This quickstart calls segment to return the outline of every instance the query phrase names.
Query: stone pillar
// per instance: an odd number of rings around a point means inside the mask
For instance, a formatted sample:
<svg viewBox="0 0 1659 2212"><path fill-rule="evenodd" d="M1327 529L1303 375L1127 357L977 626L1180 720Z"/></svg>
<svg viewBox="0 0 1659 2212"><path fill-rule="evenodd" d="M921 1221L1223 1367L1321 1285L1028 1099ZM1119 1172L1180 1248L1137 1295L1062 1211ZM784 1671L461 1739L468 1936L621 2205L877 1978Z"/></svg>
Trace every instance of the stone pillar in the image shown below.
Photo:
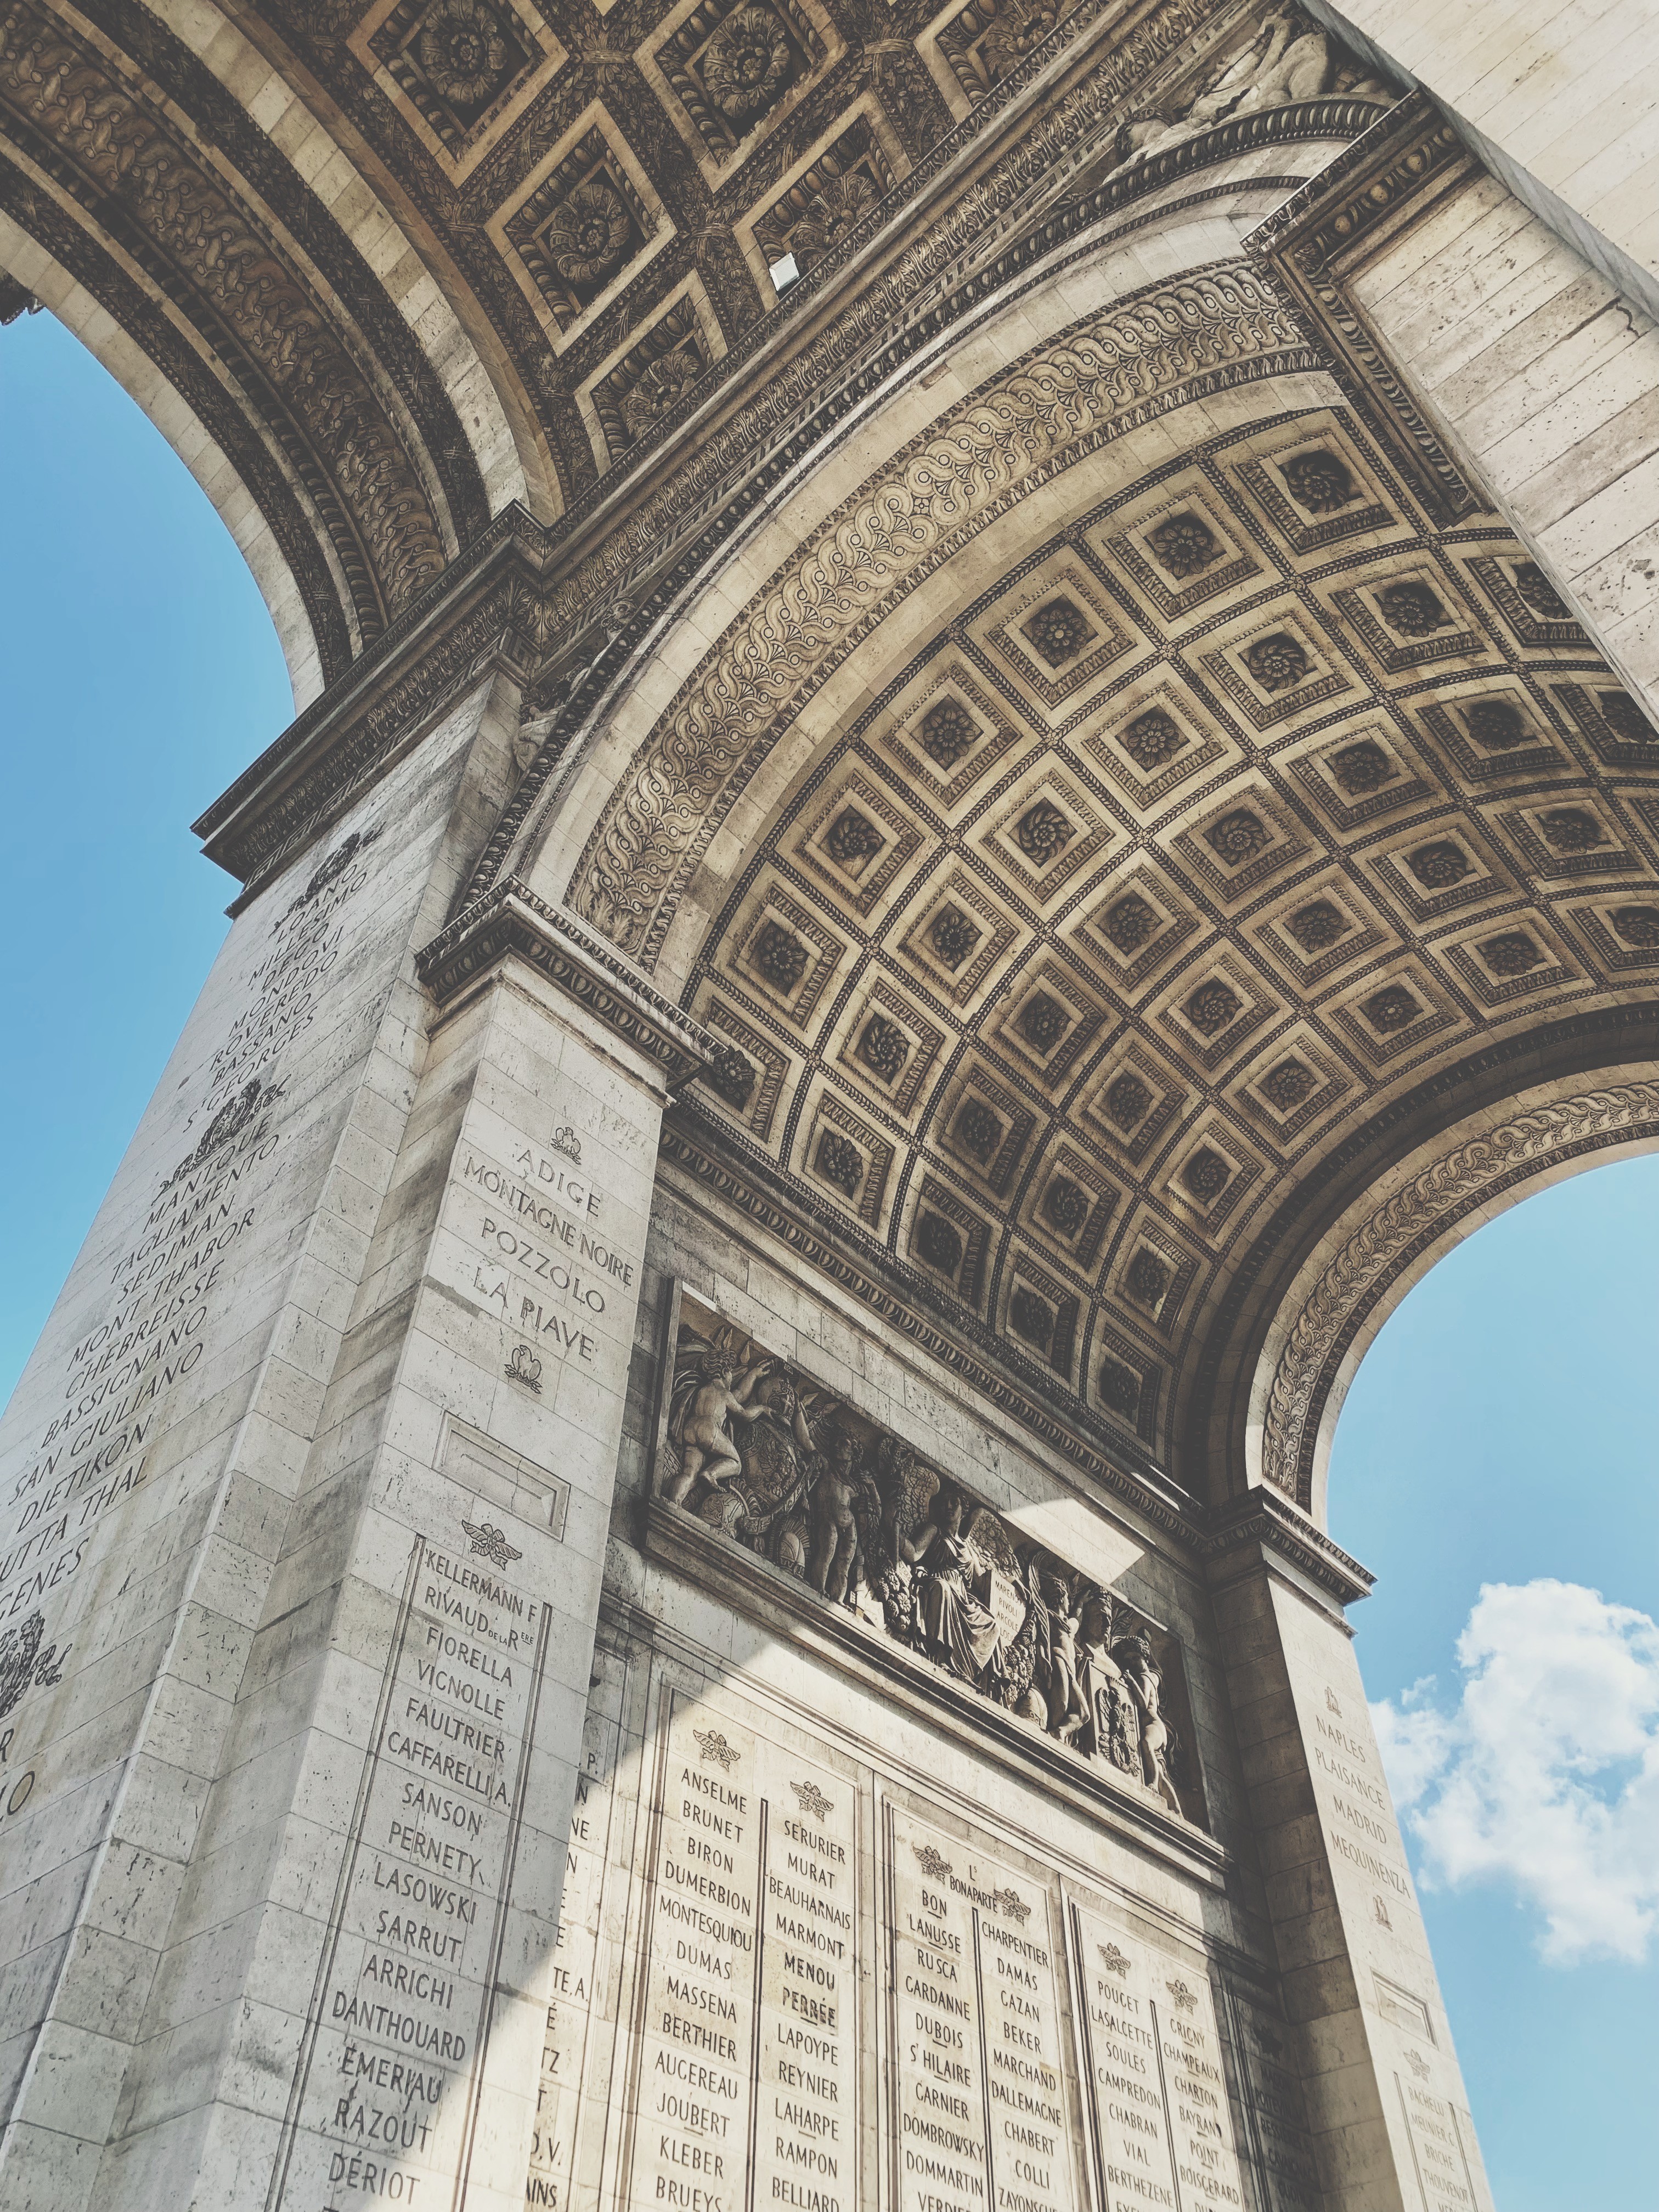
<svg viewBox="0 0 1659 2212"><path fill-rule="evenodd" d="M1218 1516L1210 1571L1215 1619L1279 1960L1286 2015L1301 2039L1300 2071L1321 2180L1331 2212L1492 2212L1492 2204L1445 2013L1342 1607L1370 1589L1364 1571L1277 1496L1257 1489Z"/></svg>
<svg viewBox="0 0 1659 2212"><path fill-rule="evenodd" d="M1396 455L1433 508L1443 496L1453 512L1486 505L1501 514L1533 554L1540 574L1496 572L1498 611L1523 645L1572 647L1580 626L1631 689L1629 704L1608 689L1569 683L1557 688L1556 706L1596 754L1614 765L1642 761L1659 719L1659 331L1637 292L1624 291L1501 179L1482 168L1425 95L1413 94L1259 227L1249 243L1277 269L1375 406L1379 428L1395 432Z"/></svg>
<svg viewBox="0 0 1659 2212"><path fill-rule="evenodd" d="M285 1804L283 1844L241 1998L247 2025L231 2051L230 2079L251 2083L260 2055L281 2051L284 2063L258 2102L258 2188L240 2179L252 2115L233 2093L199 2167L218 2202L302 2211L387 2202L506 2209L522 2205L660 1121L668 1087L701 1064L696 1030L599 946L511 883L427 948L418 965L441 1009L354 1312L323 1412L298 1540L282 1563L252 1659L240 1739ZM239 1850L234 1814L198 1857L185 1900L207 1899ZM308 1675L304 1729L291 1717L295 1670Z"/></svg>
<svg viewBox="0 0 1659 2212"><path fill-rule="evenodd" d="M165 2163L211 2105L240 1971L234 1936L247 1891L219 1899L204 1970L179 1981L179 1915L210 1804L225 1791L239 1702L388 1180L424 1050L426 1011L412 953L435 932L471 848L468 803L504 786L520 711L513 680L476 675L380 784L242 908L0 1425L0 2202L52 2212L90 2203L112 2136L141 2136ZM139 2052L157 2016L168 2021L147 2087ZM188 2152L167 2172L189 2202Z"/></svg>
<svg viewBox="0 0 1659 2212"><path fill-rule="evenodd" d="M241 912L0 1431L0 2199L33 2212L173 2203L204 2208L521 2204L660 1114L670 1087L702 1064L702 1036L609 953L512 883L448 930L441 916L512 781L516 684L485 676L339 822Z"/></svg>

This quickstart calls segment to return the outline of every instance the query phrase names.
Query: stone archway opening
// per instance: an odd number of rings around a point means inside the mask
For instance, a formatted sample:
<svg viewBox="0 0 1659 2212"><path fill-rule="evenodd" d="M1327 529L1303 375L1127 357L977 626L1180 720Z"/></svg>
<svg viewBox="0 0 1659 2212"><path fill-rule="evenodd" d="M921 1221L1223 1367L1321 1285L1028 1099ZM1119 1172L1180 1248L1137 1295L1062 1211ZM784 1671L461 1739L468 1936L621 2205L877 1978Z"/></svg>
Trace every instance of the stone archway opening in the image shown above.
<svg viewBox="0 0 1659 2212"><path fill-rule="evenodd" d="M1380 1744L1498 2201L1571 2202L1576 2158L1556 2119L1565 2050L1606 2047L1586 2094L1607 2100L1599 2148L1611 2185L1637 2187L1653 2142L1638 2085L1649 2057L1656 1966L1645 1929L1650 1855L1626 1846L1645 1740L1652 1731L1652 1620L1659 1618L1659 1491L1651 1435L1651 1241L1659 1204L1659 1165L1650 1151L1613 1164L1591 1164L1478 1224L1400 1299L1354 1376L1334 1437L1328 1486L1332 1533L1377 1575L1372 1595L1351 1614L1359 1672L1378 1720Z"/></svg>

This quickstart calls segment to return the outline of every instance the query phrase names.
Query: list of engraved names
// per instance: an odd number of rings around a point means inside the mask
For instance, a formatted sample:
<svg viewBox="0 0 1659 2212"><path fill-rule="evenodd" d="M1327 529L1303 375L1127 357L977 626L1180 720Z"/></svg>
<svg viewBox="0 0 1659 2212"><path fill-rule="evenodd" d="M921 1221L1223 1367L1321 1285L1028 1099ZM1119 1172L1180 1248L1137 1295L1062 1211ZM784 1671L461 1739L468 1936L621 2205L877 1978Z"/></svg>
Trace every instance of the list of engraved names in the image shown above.
<svg viewBox="0 0 1659 2212"><path fill-rule="evenodd" d="M488 2038L505 1905L550 1613L507 1571L521 1555L499 1526L463 1522L456 1547L416 1539L336 1901L289 2113L276 2203L301 2211L385 2203L447 2208L475 2121L482 2049Z"/></svg>
<svg viewBox="0 0 1659 2212"><path fill-rule="evenodd" d="M626 2192L631 2205L671 2212L850 2212L857 2201L856 2072L858 1953L856 1792L841 1778L733 1719L676 1698L663 1735L655 1802L648 1926Z"/></svg>
<svg viewBox="0 0 1659 2212"><path fill-rule="evenodd" d="M890 2143L899 2212L1070 2212L1075 2202L1076 2160L1062 2062L1063 2018L1044 1889L1024 1876L890 1807L887 1840L887 1901L890 1949Z"/></svg>

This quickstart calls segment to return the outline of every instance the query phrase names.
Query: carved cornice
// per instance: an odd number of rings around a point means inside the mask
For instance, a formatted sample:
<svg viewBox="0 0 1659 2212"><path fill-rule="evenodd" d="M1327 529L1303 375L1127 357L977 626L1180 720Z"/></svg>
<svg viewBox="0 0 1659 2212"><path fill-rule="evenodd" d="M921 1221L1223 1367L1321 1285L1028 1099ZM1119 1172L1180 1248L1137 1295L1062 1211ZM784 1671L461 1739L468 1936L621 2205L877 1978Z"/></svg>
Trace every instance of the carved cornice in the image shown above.
<svg viewBox="0 0 1659 2212"><path fill-rule="evenodd" d="M1556 1166L1620 1144L1659 1134L1659 1084L1644 1082L1598 1090L1540 1106L1457 1145L1359 1221L1306 1291L1276 1364L1267 1406L1262 1443L1262 1479L1307 1506L1310 1500L1321 1421L1345 1359L1366 1321L1401 1277L1468 1216Z"/></svg>
<svg viewBox="0 0 1659 2212"><path fill-rule="evenodd" d="M1431 513L1443 526L1480 506L1480 500L1422 416L1351 294L1351 276L1401 228L1424 216L1445 191L1480 172L1452 127L1422 92L1413 92L1361 133L1348 148L1244 240L1245 249L1279 282L1322 335L1356 393L1370 397L1372 418Z"/></svg>
<svg viewBox="0 0 1659 2212"><path fill-rule="evenodd" d="M749 604L688 681L640 750L591 836L570 883L570 905L651 969L684 887L744 785L792 717L804 686L822 680L903 595L1036 486L1106 442L1213 390L1251 379L1321 366L1294 319L1249 264L1222 264L1144 290L1067 331L993 379L902 450L822 525Z"/></svg>
<svg viewBox="0 0 1659 2212"><path fill-rule="evenodd" d="M451 924L416 955L416 973L443 1009L495 973L508 959L520 960L575 1000L586 1012L657 1066L670 1091L689 1080L709 1063L716 1050L714 1040L638 975L626 961L512 878Z"/></svg>
<svg viewBox="0 0 1659 2212"><path fill-rule="evenodd" d="M1224 1501L1207 1516L1207 1526L1196 1547L1202 1557L1215 1566L1234 1562L1240 1551L1277 1557L1345 1607L1370 1595L1376 1577L1273 1492L1257 1488Z"/></svg>

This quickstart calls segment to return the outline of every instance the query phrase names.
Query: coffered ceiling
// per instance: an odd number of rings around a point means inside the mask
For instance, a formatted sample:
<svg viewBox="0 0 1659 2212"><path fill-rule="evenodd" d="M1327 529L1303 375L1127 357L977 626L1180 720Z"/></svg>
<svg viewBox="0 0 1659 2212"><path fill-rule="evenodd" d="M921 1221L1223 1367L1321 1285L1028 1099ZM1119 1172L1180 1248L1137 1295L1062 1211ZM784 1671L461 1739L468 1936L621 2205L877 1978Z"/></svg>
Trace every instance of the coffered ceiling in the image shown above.
<svg viewBox="0 0 1659 2212"><path fill-rule="evenodd" d="M1000 1358L1167 1454L1173 1417L1231 1273L1287 1188L1401 1091L1504 1036L1650 984L1659 961L1659 737L1598 658L1525 550L1488 515L1438 527L1351 409L1286 411L1192 445L987 580L812 760L748 855L698 953L686 1001L728 1050L689 1116L720 1125L852 1247L880 1248L927 1302L995 1340Z"/></svg>

